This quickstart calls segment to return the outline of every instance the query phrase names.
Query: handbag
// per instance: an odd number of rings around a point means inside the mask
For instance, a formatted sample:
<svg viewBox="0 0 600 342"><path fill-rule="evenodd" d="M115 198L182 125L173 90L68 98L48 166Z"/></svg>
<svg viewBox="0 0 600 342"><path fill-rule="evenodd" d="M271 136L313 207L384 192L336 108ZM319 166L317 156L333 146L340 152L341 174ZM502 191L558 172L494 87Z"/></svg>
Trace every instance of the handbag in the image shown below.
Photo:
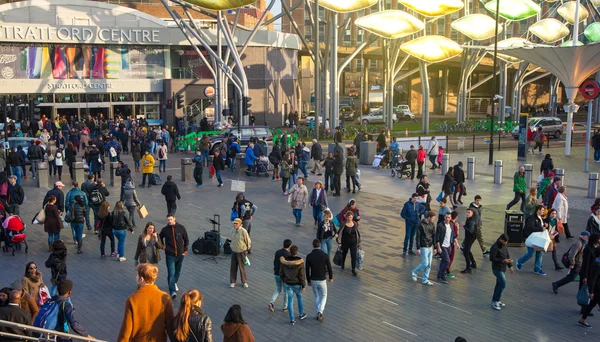
<svg viewBox="0 0 600 342"><path fill-rule="evenodd" d="M45 302L51 298L50 292L47 286L42 284L39 289L39 294L38 303L37 303L40 308Z"/></svg>
<svg viewBox="0 0 600 342"><path fill-rule="evenodd" d="M32 224L43 224L45 221L45 205L34 217L32 220Z"/></svg>
<svg viewBox="0 0 600 342"><path fill-rule="evenodd" d="M339 246L338 246L336 251L334 255L333 261L334 265L339 266L343 265L342 264L342 252Z"/></svg>
<svg viewBox="0 0 600 342"><path fill-rule="evenodd" d="M542 231L544 232L535 232L530 234L525 243L527 247L533 248L537 250L541 250L545 252L548 251L549 244L551 243L551 240L549 235L547 231Z"/></svg>
<svg viewBox="0 0 600 342"><path fill-rule="evenodd" d="M232 208L232 210L230 216L230 221L234 221L237 217L238 219L238 210L237 212L236 208Z"/></svg>
<svg viewBox="0 0 600 342"><path fill-rule="evenodd" d="M444 193L442 190L436 198L436 201L439 202L441 202L442 197L443 198Z"/></svg>
<svg viewBox="0 0 600 342"><path fill-rule="evenodd" d="M358 269L361 270L363 269L364 257L365 253L363 249L360 247L358 247L357 255L357 259L356 264Z"/></svg>
<svg viewBox="0 0 600 342"><path fill-rule="evenodd" d="M558 219L557 222L557 227L559 234L564 234L565 232L564 226L562 222L562 220Z"/></svg>
<svg viewBox="0 0 600 342"><path fill-rule="evenodd" d="M65 222L70 223L73 221L73 215L74 205L72 205L70 209L71 210L67 212L64 219Z"/></svg>
<svg viewBox="0 0 600 342"><path fill-rule="evenodd" d="M147 218L148 212L146 208L145 205L142 205L137 208L138 217L139 215L140 219L144 219L146 216Z"/></svg>
<svg viewBox="0 0 600 342"><path fill-rule="evenodd" d="M249 259L248 256L245 256L244 261L244 265L246 266L250 266L251 264Z"/></svg>
<svg viewBox="0 0 600 342"><path fill-rule="evenodd" d="M417 204L418 203L426 204L427 203L428 195L429 194L425 194L421 196L418 196L417 200Z"/></svg>
<svg viewBox="0 0 600 342"><path fill-rule="evenodd" d="M587 284L582 284L582 286L579 290L577 294L577 301L578 305L582 306L586 306L588 305L590 301L589 296L589 292Z"/></svg>

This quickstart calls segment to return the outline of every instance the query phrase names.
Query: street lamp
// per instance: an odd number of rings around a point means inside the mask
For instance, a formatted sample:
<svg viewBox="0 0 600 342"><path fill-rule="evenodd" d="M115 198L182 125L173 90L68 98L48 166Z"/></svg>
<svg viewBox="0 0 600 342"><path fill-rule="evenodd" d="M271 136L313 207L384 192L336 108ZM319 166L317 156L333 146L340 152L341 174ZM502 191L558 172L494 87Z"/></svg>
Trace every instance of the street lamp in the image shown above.
<svg viewBox="0 0 600 342"><path fill-rule="evenodd" d="M496 78L498 47L498 30L500 10L500 0L496 0L495 21L494 48L493 60L492 81L492 97L491 106L490 129L490 134L489 157L489 165L492 165L493 161L494 145L493 147L494 124L495 112L494 114L495 109L496 89ZM501 110L504 111L503 107ZM486 6L487 9L487 3Z"/></svg>

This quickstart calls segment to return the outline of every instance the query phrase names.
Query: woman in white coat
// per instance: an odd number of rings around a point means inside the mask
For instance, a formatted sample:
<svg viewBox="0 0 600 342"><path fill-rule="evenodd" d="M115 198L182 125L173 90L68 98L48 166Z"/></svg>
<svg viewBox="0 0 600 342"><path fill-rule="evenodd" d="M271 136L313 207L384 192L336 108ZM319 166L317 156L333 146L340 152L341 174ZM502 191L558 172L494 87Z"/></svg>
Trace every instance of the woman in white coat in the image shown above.
<svg viewBox="0 0 600 342"><path fill-rule="evenodd" d="M569 231L568 222L569 213L568 212L569 208L568 199L566 195L566 186L563 185L558 188L558 193L553 203L552 208L556 210L557 215L556 219L561 221L564 227L564 231L567 239L572 239L573 237Z"/></svg>

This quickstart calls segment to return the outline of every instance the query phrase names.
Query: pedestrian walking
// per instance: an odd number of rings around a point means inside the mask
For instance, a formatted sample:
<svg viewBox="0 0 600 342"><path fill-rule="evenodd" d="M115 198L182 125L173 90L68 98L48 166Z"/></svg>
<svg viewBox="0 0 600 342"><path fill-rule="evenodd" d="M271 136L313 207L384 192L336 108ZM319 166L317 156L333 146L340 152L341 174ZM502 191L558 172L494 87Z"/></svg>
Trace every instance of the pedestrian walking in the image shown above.
<svg viewBox="0 0 600 342"><path fill-rule="evenodd" d="M456 203L454 202L453 195L455 187L454 172L454 168L450 167L447 172L444 178L444 180L442 186L443 198L449 199L453 210L457 207Z"/></svg>
<svg viewBox="0 0 600 342"><path fill-rule="evenodd" d="M335 225L332 220L332 213L328 207L323 213L323 217L322 221L319 221L317 231L317 238L321 243L321 248L329 257L332 250L332 241L338 237L338 232Z"/></svg>
<svg viewBox="0 0 600 342"><path fill-rule="evenodd" d="M244 320L242 316L241 309L240 305L234 304L236 305L231 306L226 315L224 319L224 322L221 326L221 330L224 336L223 342L255 342L255 339L248 325Z"/></svg>
<svg viewBox="0 0 600 342"><path fill-rule="evenodd" d="M405 158L406 162L410 167L411 172L410 174L411 180L414 180L415 176L415 168L418 155L417 151L414 149L414 145L410 145L410 150L406 152ZM421 174L422 172L422 167L421 169ZM418 173L417 176L419 176Z"/></svg>
<svg viewBox="0 0 600 342"><path fill-rule="evenodd" d="M426 153L424 149L423 145L419 145L419 148L417 152L417 163L418 167L417 178L421 179L424 174L423 166L424 166L425 161L426 157Z"/></svg>
<svg viewBox="0 0 600 342"><path fill-rule="evenodd" d="M186 228L182 225L176 222L176 218L172 215L167 215L168 225L162 228L159 236L165 250L165 256L168 273L167 277L169 290L169 293L174 300L176 298L178 289L177 283L179 279L181 269L184 258L188 252L189 240Z"/></svg>
<svg viewBox="0 0 600 342"><path fill-rule="evenodd" d="M520 199L521 205L520 210L524 212L525 200L525 192L527 191L525 177L525 169L523 165L521 165L518 170L514 175L513 183L514 182L513 188L514 194L514 198L511 202L506 205L506 210L510 210L510 208L519 202Z"/></svg>
<svg viewBox="0 0 600 342"><path fill-rule="evenodd" d="M52 243L49 257L48 258L45 263L45 268L50 268L51 272L51 281L50 294L53 296L59 293L57 290L57 285L67 278L68 271L67 270L67 250L65 245L62 240L57 240Z"/></svg>
<svg viewBox="0 0 600 342"><path fill-rule="evenodd" d="M83 336L89 339L94 339L87 331L83 325L77 320L72 302L70 299L73 289L73 281L65 279L58 282L56 295L51 298L51 303L46 302L49 306L54 303L61 309L62 314L58 315L56 327L54 330L60 332ZM58 341L69 341L67 340L58 338ZM68 327L68 329L64 328Z"/></svg>
<svg viewBox="0 0 600 342"><path fill-rule="evenodd" d="M82 190L88 194L89 203L94 215L94 228L96 234L97 232L97 227L99 219L98 215L100 206L102 203L106 202L106 198L110 195L102 179L98 178L96 182L91 184L87 191L84 189Z"/></svg>
<svg viewBox="0 0 600 342"><path fill-rule="evenodd" d="M120 262L126 261L124 249L127 235L127 231L129 231L133 234L133 230L132 225L129 219L128 213L125 212L124 206L122 201L117 201L113 210L112 214L113 236L118 240L117 247L117 257Z"/></svg>
<svg viewBox="0 0 600 342"><path fill-rule="evenodd" d="M343 173L344 169L344 165L342 153L338 152L340 151L335 151L334 154L333 169L334 177L333 184L335 193L333 194L334 198L336 196L340 196L341 186L341 176Z"/></svg>
<svg viewBox="0 0 600 342"><path fill-rule="evenodd" d="M212 320L204 312L201 307L202 305L202 295L199 290L193 289L183 294L178 312L173 321L173 335L170 341L185 342L191 341L198 342L213 342L212 331Z"/></svg>
<svg viewBox="0 0 600 342"><path fill-rule="evenodd" d="M586 227L586 231L587 231L591 234L600 234L600 207L595 207L587 222Z"/></svg>
<svg viewBox="0 0 600 342"><path fill-rule="evenodd" d="M529 217L535 214L535 208L539 205L541 204L541 200L538 200L538 189L534 187L533 187L529 189L529 195L526 199L526 203L524 207L524 218L525 220Z"/></svg>
<svg viewBox="0 0 600 342"><path fill-rule="evenodd" d="M456 254L456 250L461 246L457 244L451 244L450 253L450 260L447 271L446 277L451 279L455 278L454 274L451 272L451 268ZM452 229L456 241L458 241L459 233L459 225L457 221L458 219L458 212L452 210L451 214L451 218L450 225Z"/></svg>
<svg viewBox="0 0 600 342"><path fill-rule="evenodd" d="M147 187L150 188L152 185L152 177L155 160L153 156L148 152L150 151L146 151L141 159L141 161L143 177L141 186L142 188L146 186L146 179L148 179L148 183Z"/></svg>
<svg viewBox="0 0 600 342"><path fill-rule="evenodd" d="M587 285L589 290L590 281L594 275L592 271L593 266L596 262L596 252L600 244L600 235L594 234L589 236L588 242L583 250L582 257L582 261L581 268L579 274L580 281L579 282L579 289L581 289L583 285ZM579 313L584 314L585 310L585 306L583 304Z"/></svg>
<svg viewBox="0 0 600 342"><path fill-rule="evenodd" d="M124 205L127 209L129 215L128 217L134 230L136 227L135 219L136 213L137 208L142 205L138 198L135 188L135 186L132 179L128 179L124 186L121 198L121 201L123 201Z"/></svg>
<svg viewBox="0 0 600 342"><path fill-rule="evenodd" d="M589 231L581 231L579 238L567 251L568 255L568 260L569 268L568 272L566 276L557 281L552 283L552 289L555 294L558 294L558 289L561 287L574 281L581 270L583 259L583 252L586 245L591 244L597 243L597 241L594 242ZM596 238L600 235L595 234Z"/></svg>
<svg viewBox="0 0 600 342"><path fill-rule="evenodd" d="M444 215L443 221L438 223L435 234L435 246L438 252L441 256L441 261L439 267L437 278L441 282L446 284L448 283L447 278L448 269L450 264L451 245L458 245L457 239L454 233L451 224L452 216L449 212Z"/></svg>
<svg viewBox="0 0 600 342"><path fill-rule="evenodd" d="M246 169L245 174L250 177L255 168L255 162L259 159L255 156L254 151L254 145L251 141L251 143L249 143L248 147L245 152L244 165L245 163Z"/></svg>
<svg viewBox="0 0 600 342"><path fill-rule="evenodd" d="M45 217L44 224L44 230L48 235L48 243L49 251L52 252L52 246L54 241L60 241L60 233L63 227L63 223L60 212L56 204L56 196L50 195L47 199L47 203L44 208Z"/></svg>
<svg viewBox="0 0 600 342"><path fill-rule="evenodd" d="M534 232L542 232L546 230L546 225L543 220L543 214L544 210L543 206L540 205L536 207L536 214L528 218L529 219L525 222L525 226L523 231L524 235L523 238L526 239ZM535 255L534 273L541 275L546 275L542 268L543 258L543 251L535 250L531 247L527 247L527 253L523 256L517 260L516 265L517 270L521 271L523 263L524 263L528 260Z"/></svg>
<svg viewBox="0 0 600 342"><path fill-rule="evenodd" d="M319 176L323 175L322 174L321 165L322 160L324 159L323 156L322 146L318 142L315 138L314 140L313 138L310 155L311 153L311 158L313 161L313 166L311 172L312 174L316 174Z"/></svg>
<svg viewBox="0 0 600 342"><path fill-rule="evenodd" d="M306 278L308 286L312 287L314 296L316 314L316 318L321 324L324 319L323 315L327 299L327 275L329 283L333 283L333 274L329 255L322 251L321 246L321 240L317 239L312 241L313 251L306 256Z"/></svg>
<svg viewBox="0 0 600 342"><path fill-rule="evenodd" d="M100 243L101 259L106 259L105 248L106 238L110 239L111 252L110 256L114 257L117 255L115 251L115 237L112 230L113 226L112 222L113 218L109 211L110 209L110 205L106 200L100 206L98 210L98 223L95 227L98 233L99 238L101 241Z"/></svg>
<svg viewBox="0 0 600 342"><path fill-rule="evenodd" d="M247 254L251 247L251 240L249 235L245 228L242 227L242 220L239 218L235 218L233 222L234 227L231 233L231 245L232 253L230 269L230 288L234 288L237 280L237 273L239 268L241 280L244 288L248 287L246 272L246 266Z"/></svg>
<svg viewBox="0 0 600 342"><path fill-rule="evenodd" d="M454 166L454 174L455 190L453 196L454 203L461 204L462 206L463 202L461 200L463 195L465 195L466 191L464 184L465 180L465 176L463 168L463 164L460 160L457 165Z"/></svg>
<svg viewBox="0 0 600 342"><path fill-rule="evenodd" d="M533 141L535 144L533 148L532 149L532 153L535 153L535 149L538 149L541 156L542 152L543 144L547 139L547 138L543 132L543 128L542 127L538 127L536 132L533 133L532 137Z"/></svg>
<svg viewBox="0 0 600 342"><path fill-rule="evenodd" d="M44 153L42 148L40 140L35 140L35 142L32 140L27 152L27 158L31 163L32 178L35 180L37 175L38 166L41 161L43 161L43 157Z"/></svg>
<svg viewBox="0 0 600 342"><path fill-rule="evenodd" d="M568 224L569 212L569 204L568 199L566 193L567 187L563 185L558 188L558 192L552 205L552 208L556 209L556 217L564 228L564 232L567 239L572 239L573 237L570 232Z"/></svg>
<svg viewBox="0 0 600 342"><path fill-rule="evenodd" d="M554 166L553 161L551 157L551 154L546 154L544 159L541 163L540 168L540 173L545 177L547 177L549 173L554 171Z"/></svg>
<svg viewBox="0 0 600 342"><path fill-rule="evenodd" d="M193 176L194 174L194 179L196 182L196 187L201 187L203 184L203 176L204 158L201 151L197 150L195 155L193 159L194 165L194 169ZM234 159L234 164L235 162L235 157Z"/></svg>
<svg viewBox="0 0 600 342"><path fill-rule="evenodd" d="M172 333L172 325L174 314L171 299L168 294L160 290L155 284L158 274L158 269L155 265L147 263L143 263L136 266L136 280L137 288L135 292L126 299L123 318L117 340L117 342L144 342L148 341L157 342L167 342L167 336Z"/></svg>
<svg viewBox="0 0 600 342"><path fill-rule="evenodd" d="M579 325L586 328L592 328L586 321L587 317L592 316L591 312L596 306L600 304L600 262L598 261L600 258L600 248L595 248L593 256L596 259L591 263L589 276L587 279L587 283L589 290L589 303L586 307L582 309L582 318L578 322Z"/></svg>
<svg viewBox="0 0 600 342"><path fill-rule="evenodd" d="M475 209L469 208L466 211L466 221L464 225L465 235L462 246L463 246L463 253L465 260L466 268L460 273L467 274L471 274L472 270L477 267L472 253L471 248L473 244L476 240L476 228L477 222L474 213Z"/></svg>
<svg viewBox="0 0 600 342"><path fill-rule="evenodd" d="M424 206L425 207L425 211L430 211L431 209L430 203L432 199L430 191L430 184L428 181L428 177L427 175L423 175L419 178L420 180L416 187L416 192L418 196L423 198L425 199L424 203L422 200L421 202Z"/></svg>
<svg viewBox="0 0 600 342"><path fill-rule="evenodd" d="M162 243L158 236L155 226L152 222L148 222L138 240L137 246L134 258L134 263L135 265L147 263L153 264L157 264L161 259L160 255L160 251L163 247Z"/></svg>
<svg viewBox="0 0 600 342"><path fill-rule="evenodd" d="M405 220L405 227L406 225L405 234L403 248L403 257L406 257L407 253L411 255L416 255L413 251L414 238L417 231L420 220L421 215L425 214L425 208L423 204L417 202L419 196L415 193L413 193L410 199L406 202L404 204L400 214L401 218Z"/></svg>
<svg viewBox="0 0 600 342"><path fill-rule="evenodd" d="M564 269L560 264L558 260L557 253L557 246L559 241L559 230L558 226L557 213L554 208L548 211L544 220L551 240L548 251L551 251L554 264L557 271Z"/></svg>
<svg viewBox="0 0 600 342"><path fill-rule="evenodd" d="M215 176L218 182L218 187L223 187L223 181L221 177L221 173L225 168L225 162L220 152L219 151L215 151L213 159L213 166L215 170Z"/></svg>
<svg viewBox="0 0 600 342"><path fill-rule="evenodd" d="M562 184L562 180L560 177L556 176L553 179L552 185L551 183L546 190L546 193L544 199L544 205L547 209L551 209L558 194L558 188L563 185Z"/></svg>
<svg viewBox="0 0 600 342"><path fill-rule="evenodd" d="M81 195L76 195L74 198L74 202L70 209L70 224L73 231L75 233L74 236L77 246L77 254L82 254L83 234L83 229L86 222L86 218L85 214L86 210L86 204L83 200Z"/></svg>
<svg viewBox="0 0 600 342"><path fill-rule="evenodd" d="M304 179L303 177L298 177L297 182L290 191L290 202L295 220L296 226L300 226L302 217L302 211L306 206L309 199L308 191L306 187L303 183Z"/></svg>
<svg viewBox="0 0 600 342"><path fill-rule="evenodd" d="M514 274L514 270L507 247L508 237L503 233L491 247L490 256L490 260L492 263L492 271L496 279L491 305L494 310L501 310L501 307L506 306L500 300L507 283L505 274L507 267L513 275Z"/></svg>
<svg viewBox="0 0 600 342"><path fill-rule="evenodd" d="M141 148L141 144L139 143L135 143L132 148L132 155L134 162L135 172L140 172L141 161L142 157Z"/></svg>
<svg viewBox="0 0 600 342"><path fill-rule="evenodd" d="M429 276L433 254L433 247L435 243L435 228L434 220L437 215L434 211L429 211L424 219L420 223L417 228L416 241L417 254L421 256L421 263L411 272L412 280L416 282L418 278L418 274L423 270L422 283L424 285L434 285L429 279Z"/></svg>
<svg viewBox="0 0 600 342"><path fill-rule="evenodd" d="M430 143L429 150L428 148L428 153L429 159L432 164L431 170L438 168L437 164L437 160L439 152L439 144L436 137L432 137Z"/></svg>
<svg viewBox="0 0 600 342"><path fill-rule="evenodd" d="M287 258L290 254L290 249L292 245L292 241L289 239L285 239L283 243L283 248L276 251L273 262L274 266L274 277L276 285L276 289L270 299L269 305L269 309L271 312L275 312L274 304L280 294L283 293L283 312L287 312L288 310L287 292L285 288L285 284L281 279L279 275L281 264L280 258Z"/></svg>
<svg viewBox="0 0 600 342"><path fill-rule="evenodd" d="M324 177L325 179L324 186L325 192L330 191L334 194L334 160L333 153L329 152L327 156L323 162L323 167L325 171L325 173Z"/></svg>
<svg viewBox="0 0 600 342"><path fill-rule="evenodd" d="M326 192L323 188L323 183L319 180L315 182L314 187L312 191L309 199L309 203L312 208L312 212L315 226L323 220L323 213L328 207L328 202Z"/></svg>
<svg viewBox="0 0 600 342"><path fill-rule="evenodd" d="M115 171L115 176L119 176L121 179L121 192L120 199L123 200L123 195L122 195L124 188L128 181L132 180L131 181L133 184L133 180L131 176L131 171L128 167L123 161L119 161L117 169Z"/></svg>
<svg viewBox="0 0 600 342"><path fill-rule="evenodd" d="M489 251L486 248L485 244L482 237L482 227L483 223L482 218L483 211L482 198L480 195L476 195L473 202L470 203L469 208L473 208L473 216L474 214L476 224L475 229L475 236L480 246L483 256L489 255Z"/></svg>
<svg viewBox="0 0 600 342"><path fill-rule="evenodd" d="M285 283L288 300L288 310L290 322L293 326L296 322L294 312L294 295L297 297L299 317L303 321L307 316L304 311L303 300L302 294L304 293L306 284L306 276L304 266L304 260L298 256L298 247L293 244L290 248L290 255L286 257L281 257L280 260L281 264L279 274L281 280Z"/></svg>
<svg viewBox="0 0 600 342"><path fill-rule="evenodd" d="M168 148L164 141L161 141L159 146L158 149L159 171L160 172L166 172L166 164L168 157Z"/></svg>
<svg viewBox="0 0 600 342"><path fill-rule="evenodd" d="M356 193L356 187L360 192L361 186L357 178L358 170L358 162L352 150L347 152L346 165L346 184L347 192L350 192L350 180L352 180L352 193Z"/></svg>
<svg viewBox="0 0 600 342"><path fill-rule="evenodd" d="M341 268L343 271L345 267L345 263L348 252L350 252L352 272L352 276L357 276L356 268L357 254L361 243L361 239L358 222L353 219L355 213L348 211L344 214L345 220L343 224L340 228L337 241L340 246L339 246L342 250L342 261Z"/></svg>
<svg viewBox="0 0 600 342"><path fill-rule="evenodd" d="M177 207L177 200L181 200L181 197L178 188L177 184L172 181L172 176L168 174L166 182L163 185L161 189L161 194L165 196L167 207L167 215L172 215L173 217L176 213Z"/></svg>
<svg viewBox="0 0 600 342"><path fill-rule="evenodd" d="M280 173L281 181L282 181L281 186L283 193L284 197L289 195L288 191L291 173L292 172L292 168L290 164L290 155L287 153L285 153L280 163L280 169L281 169Z"/></svg>

